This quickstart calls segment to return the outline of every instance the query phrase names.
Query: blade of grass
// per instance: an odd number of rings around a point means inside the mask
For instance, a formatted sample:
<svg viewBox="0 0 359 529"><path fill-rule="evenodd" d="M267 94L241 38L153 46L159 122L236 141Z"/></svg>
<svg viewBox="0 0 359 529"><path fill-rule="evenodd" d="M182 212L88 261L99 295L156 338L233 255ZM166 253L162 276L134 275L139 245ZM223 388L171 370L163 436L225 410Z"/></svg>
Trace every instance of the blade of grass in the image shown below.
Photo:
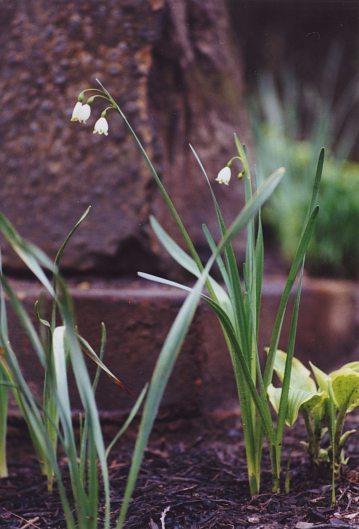
<svg viewBox="0 0 359 529"><path fill-rule="evenodd" d="M195 262L169 235L158 222L155 217L151 216L150 221L151 226L157 237L163 246L175 261L179 264L186 270L198 278L201 272ZM215 298L228 303L227 299L228 297L223 288L213 279L209 277L207 282L210 286L210 291L214 293Z"/></svg>
<svg viewBox="0 0 359 529"><path fill-rule="evenodd" d="M46 362L45 353L40 339L33 324L28 315L22 303L18 298L16 294L3 274L0 274L0 280L2 287L9 298L10 303L27 335L42 365L44 366Z"/></svg>
<svg viewBox="0 0 359 529"><path fill-rule="evenodd" d="M230 292L231 286L230 281L225 265L221 256L219 254L216 261L223 280L227 288L228 292ZM202 230L204 234L210 249L212 253L214 253L216 249L216 244L208 228L205 224L202 224Z"/></svg>
<svg viewBox="0 0 359 529"><path fill-rule="evenodd" d="M82 404L89 422L89 433L93 438L96 449L101 470L105 497L105 516L104 525L105 529L109 529L110 525L110 495L108 469L107 465L104 442L101 429L97 407L91 382L86 367L77 335L73 310L72 301L65 284L60 275L57 275L57 283L60 296L59 310L66 327L66 336L72 367Z"/></svg>
<svg viewBox="0 0 359 529"><path fill-rule="evenodd" d="M127 393L129 393L128 389L125 385L117 376L113 374L111 370L105 365L101 359L96 353L87 340L82 337L83 336L78 335L79 342L84 348L85 353L91 360L93 362L118 386Z"/></svg>
<svg viewBox="0 0 359 529"><path fill-rule="evenodd" d="M243 293L234 251L233 247L229 242L224 248L224 252L227 269L227 273L229 277L229 295L233 308L236 319L236 330L238 338L240 341L241 347L244 351L248 352L248 345L246 341L247 334L240 333L240 329L246 329L247 325L247 321L244 306ZM216 214L219 228L222 237L224 236L227 230L223 215L215 194L211 185L209 178L200 158L191 144L190 146L191 150L207 182Z"/></svg>

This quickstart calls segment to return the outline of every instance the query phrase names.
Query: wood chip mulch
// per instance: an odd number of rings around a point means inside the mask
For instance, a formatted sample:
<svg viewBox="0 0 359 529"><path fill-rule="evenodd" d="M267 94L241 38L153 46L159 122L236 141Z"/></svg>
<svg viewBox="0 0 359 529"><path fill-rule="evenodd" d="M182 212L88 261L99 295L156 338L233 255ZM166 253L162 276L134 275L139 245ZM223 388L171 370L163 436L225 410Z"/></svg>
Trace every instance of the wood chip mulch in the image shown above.
<svg viewBox="0 0 359 529"><path fill-rule="evenodd" d="M237 416L222 417L216 421L190 420L160 421L146 455L136 490L129 511L126 529L161 529L161 514L165 529L334 529L359 529L359 434L353 435L348 446L349 464L344 470L337 489L338 502L334 509L329 506L329 495L328 476L311 467L306 456L300 446L304 433L302 425L292 430L286 437L284 459L291 451L291 490L289 494L271 494L270 489L270 478L268 458L265 452L262 492L258 497L251 499L248 494L243 442ZM9 458L10 478L0 480L0 527L6 529L65 529L57 496L48 494L26 435L21 425L16 424L9 429ZM114 518L122 497L135 433L131 432L113 454L110 466ZM111 426L107 428L111 433L115 429Z"/></svg>

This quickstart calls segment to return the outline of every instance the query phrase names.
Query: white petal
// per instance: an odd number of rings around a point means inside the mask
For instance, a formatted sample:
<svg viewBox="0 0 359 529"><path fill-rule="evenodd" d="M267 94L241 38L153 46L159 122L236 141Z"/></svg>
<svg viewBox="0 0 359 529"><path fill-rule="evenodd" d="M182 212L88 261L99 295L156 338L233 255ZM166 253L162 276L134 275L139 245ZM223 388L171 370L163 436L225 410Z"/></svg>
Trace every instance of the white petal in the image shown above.
<svg viewBox="0 0 359 529"><path fill-rule="evenodd" d="M215 180L222 184L228 185L230 181L231 177L231 171L230 167L226 166L220 170Z"/></svg>
<svg viewBox="0 0 359 529"><path fill-rule="evenodd" d="M101 134L108 135L108 123L105 117L101 117L96 121L93 132L95 135L96 133Z"/></svg>
<svg viewBox="0 0 359 529"><path fill-rule="evenodd" d="M89 104L86 104L82 105L80 112L79 120L81 123L85 123L89 118L91 114L91 108Z"/></svg>
<svg viewBox="0 0 359 529"><path fill-rule="evenodd" d="M80 119L82 107L83 106L81 102L79 101L78 100L74 107L72 114L71 121L79 121Z"/></svg>

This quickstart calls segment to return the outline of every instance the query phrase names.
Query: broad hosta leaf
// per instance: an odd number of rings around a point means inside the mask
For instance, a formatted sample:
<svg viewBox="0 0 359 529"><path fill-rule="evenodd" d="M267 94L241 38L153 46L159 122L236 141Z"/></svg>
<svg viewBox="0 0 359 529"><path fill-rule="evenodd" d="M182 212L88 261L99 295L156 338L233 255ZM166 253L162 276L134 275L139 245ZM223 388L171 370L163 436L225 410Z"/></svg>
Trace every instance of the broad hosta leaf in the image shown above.
<svg viewBox="0 0 359 529"><path fill-rule="evenodd" d="M297 358L293 358L292 363L292 367L290 387L293 389L301 390L310 394L314 394L317 390L315 383L311 377L311 373ZM284 377L284 373L287 354L281 350L277 350L276 353L274 363L274 369L282 383ZM268 348L265 350L268 352Z"/></svg>
<svg viewBox="0 0 359 529"><path fill-rule="evenodd" d="M310 362L309 363L313 372L314 377L321 391L328 392L329 375L328 375L316 366Z"/></svg>
<svg viewBox="0 0 359 529"><path fill-rule="evenodd" d="M353 361L355 362L351 362L344 365L343 368L348 368L353 370L357 372L359 372L359 361Z"/></svg>
<svg viewBox="0 0 359 529"><path fill-rule="evenodd" d="M359 373L349 368L341 368L340 370L333 372L330 376L332 383L334 397L337 405L340 410L346 409L346 413L349 413L359 406Z"/></svg>
<svg viewBox="0 0 359 529"><path fill-rule="evenodd" d="M291 387L288 394L288 402L286 418L286 424L291 427L296 422L300 408L305 404L310 407L314 406L319 403L320 398L318 394L300 389ZM268 395L271 403L276 412L278 413L281 398L282 388L277 388L270 384L268 388Z"/></svg>
<svg viewBox="0 0 359 529"><path fill-rule="evenodd" d="M325 392L319 391L310 398L310 399L304 402L301 407L301 410L305 410L318 422L322 420L324 416L326 409L326 402L328 398L328 394Z"/></svg>

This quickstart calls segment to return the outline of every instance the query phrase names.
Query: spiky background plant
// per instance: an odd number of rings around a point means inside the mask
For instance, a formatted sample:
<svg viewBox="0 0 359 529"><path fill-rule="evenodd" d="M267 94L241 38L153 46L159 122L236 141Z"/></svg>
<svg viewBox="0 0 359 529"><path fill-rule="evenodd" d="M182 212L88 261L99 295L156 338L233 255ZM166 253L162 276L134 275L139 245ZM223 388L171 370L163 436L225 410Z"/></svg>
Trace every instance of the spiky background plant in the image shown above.
<svg viewBox="0 0 359 529"><path fill-rule="evenodd" d="M321 213L318 218L311 242L308 248L306 263L311 273L357 277L359 268L359 246L357 242L357 227L359 223L359 163L349 160L359 136L356 117L359 101L356 79L348 83L340 97L336 97L337 86L341 80L339 73L341 60L338 50L333 49L324 68L320 87L305 86L288 70L279 81L266 73L259 77L257 89L253 90L249 106L249 115L252 126L255 164L260 179L280 164L285 166L287 174L285 180L269 203L263 219L264 224L271 227L272 234L285 259L292 260L296 250L296 241L300 233L311 185L307 170L315 161L320 147L325 144L327 152L320 193Z"/></svg>
<svg viewBox="0 0 359 529"><path fill-rule="evenodd" d="M183 238L188 253L179 246L160 225L156 219L151 219L152 226L160 242L175 260L198 279L196 285L204 278L207 292L202 296L218 317L228 348L234 370L240 404L245 443L250 492L254 495L259 492L263 443L266 436L270 450L273 478L273 490L279 490L281 467L281 450L291 371L291 360L294 349L305 254L312 234L318 210L317 199L324 158L324 150L320 155L311 199L292 265L280 302L276 316L268 354L264 370L261 366L258 342L262 288L264 250L260 208L264 201L262 197L268 198L267 189L282 179L284 171L281 167L258 187L251 173L244 147L235 135L236 154L218 174L217 182L228 185L231 178L231 166L239 161L240 175L244 182L246 206L229 228L225 224L220 207L205 170L196 152L192 149L195 158L207 181L218 222L221 239L219 246L205 225L203 231L213 255L205 268L173 202L158 175L141 142L120 107L108 91L99 83L102 92L97 91L86 100L86 91L81 92L73 114L73 120L86 121L91 113L91 106L95 98L107 99L105 110L101 114L101 128L96 121L94 132L108 134L109 129L106 116L109 109L114 109L119 113L134 139L151 172ZM276 425L272 420L267 390L272 380L275 355L280 338L284 318L289 298L298 274L299 278L297 286L290 331L288 361L286 365L284 389L282 393L279 418ZM157 395L161 394L174 362L174 358L162 351L159 362L161 367L168 375L160 380L156 378L156 370L153 381L163 389L159 390L151 384L146 402L143 422L147 440L159 402L156 398L150 405L153 390ZM237 261L231 241L239 228L247 230L246 258L243 267ZM128 491L133 487L145 442L139 436L134 457L135 470L130 472L129 483L123 507L125 513ZM148 279L190 291L190 296L200 296L196 286L192 289L186 286L146 274L140 274ZM215 261L219 269L225 289L209 276L209 264ZM238 222L248 210L252 215L245 214L246 222ZM152 417L146 420L146 409Z"/></svg>

